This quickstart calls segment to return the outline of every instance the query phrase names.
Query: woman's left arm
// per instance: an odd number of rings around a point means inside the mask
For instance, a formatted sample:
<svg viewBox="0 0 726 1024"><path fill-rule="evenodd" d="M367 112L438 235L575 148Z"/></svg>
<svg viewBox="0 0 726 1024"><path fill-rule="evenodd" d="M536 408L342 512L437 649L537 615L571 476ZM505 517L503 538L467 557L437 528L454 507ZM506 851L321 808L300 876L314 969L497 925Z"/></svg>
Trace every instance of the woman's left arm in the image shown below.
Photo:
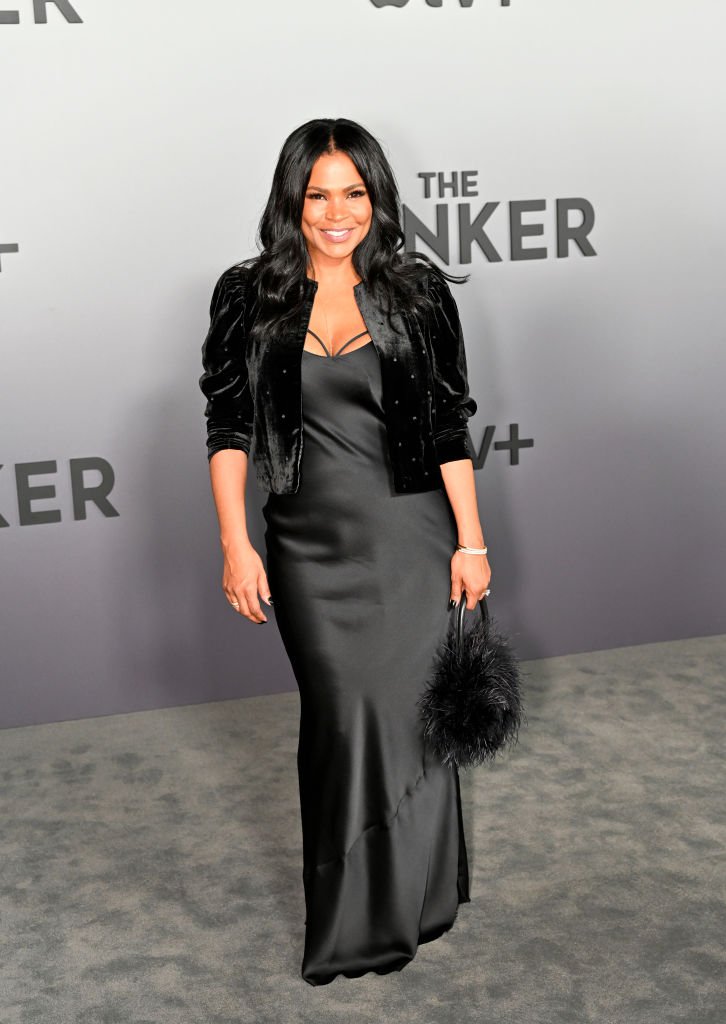
<svg viewBox="0 0 726 1024"><path fill-rule="evenodd" d="M434 385L434 440L443 481L457 523L458 543L470 547L485 547L478 509L471 448L469 443L467 421L477 410L477 404L469 392L465 343L457 306L447 281L433 273L429 279L429 296L433 301L434 311L429 323L428 338ZM457 603L465 590L467 609L472 610L488 588L491 572L486 556L456 551L451 558L451 599Z"/></svg>
<svg viewBox="0 0 726 1024"><path fill-rule="evenodd" d="M439 465L447 494L457 522L458 543L465 546L481 548L485 546L478 508L472 459L461 459ZM462 592L466 591L466 608L472 610L489 586L491 571L487 556L455 551L451 560L451 582L450 599L458 603Z"/></svg>

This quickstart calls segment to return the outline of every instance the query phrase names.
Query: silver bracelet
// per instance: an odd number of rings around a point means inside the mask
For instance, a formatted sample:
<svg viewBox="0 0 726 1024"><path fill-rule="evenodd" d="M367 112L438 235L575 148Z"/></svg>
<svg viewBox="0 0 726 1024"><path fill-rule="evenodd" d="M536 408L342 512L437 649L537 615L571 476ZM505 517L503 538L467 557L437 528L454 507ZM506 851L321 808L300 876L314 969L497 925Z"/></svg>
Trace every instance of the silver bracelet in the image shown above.
<svg viewBox="0 0 726 1024"><path fill-rule="evenodd" d="M464 546L457 543L456 551L461 551L465 553L482 555L487 553L488 548L486 546L482 548L477 548Z"/></svg>

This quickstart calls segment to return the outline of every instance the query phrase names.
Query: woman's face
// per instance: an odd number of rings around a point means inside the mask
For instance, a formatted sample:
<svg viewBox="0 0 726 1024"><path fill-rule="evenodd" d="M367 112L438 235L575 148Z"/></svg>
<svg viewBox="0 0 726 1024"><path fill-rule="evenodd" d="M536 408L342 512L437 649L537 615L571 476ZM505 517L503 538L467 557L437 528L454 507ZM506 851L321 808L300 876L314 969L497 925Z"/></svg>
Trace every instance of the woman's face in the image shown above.
<svg viewBox="0 0 726 1024"><path fill-rule="evenodd" d="M324 261L349 258L355 248L366 235L370 227L372 216L372 207L367 190L355 165L348 155L340 151L332 154L322 154L313 166L305 194L301 226L311 255Z"/></svg>

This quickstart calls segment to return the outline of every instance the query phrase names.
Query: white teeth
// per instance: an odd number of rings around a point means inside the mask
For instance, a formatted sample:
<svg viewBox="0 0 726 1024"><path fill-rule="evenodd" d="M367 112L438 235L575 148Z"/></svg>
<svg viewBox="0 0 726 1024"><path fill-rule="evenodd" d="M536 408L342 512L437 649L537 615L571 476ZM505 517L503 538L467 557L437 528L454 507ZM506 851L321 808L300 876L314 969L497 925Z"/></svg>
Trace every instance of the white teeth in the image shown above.
<svg viewBox="0 0 726 1024"><path fill-rule="evenodd" d="M325 233L327 233L336 236L340 236L348 233L348 231L352 229L335 230L327 229L323 229Z"/></svg>

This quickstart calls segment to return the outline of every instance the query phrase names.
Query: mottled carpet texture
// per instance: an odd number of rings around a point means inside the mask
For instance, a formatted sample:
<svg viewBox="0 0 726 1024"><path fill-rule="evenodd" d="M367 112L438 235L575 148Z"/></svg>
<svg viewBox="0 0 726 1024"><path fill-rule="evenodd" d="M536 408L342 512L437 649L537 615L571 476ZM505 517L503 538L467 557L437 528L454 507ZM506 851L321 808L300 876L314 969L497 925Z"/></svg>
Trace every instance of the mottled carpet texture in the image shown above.
<svg viewBox="0 0 726 1024"><path fill-rule="evenodd" d="M0 1021L4 1024L284 1024L288 1022L480 1024L721 1024L726 1018L726 901L724 728L726 635L592 653L525 663L527 717L518 745L494 765L462 774L462 793L472 876L472 903L463 905L452 931L425 946L400 974L339 980L317 989L300 979L304 915L296 763L298 693L0 731L2 786L0 853Z"/></svg>

